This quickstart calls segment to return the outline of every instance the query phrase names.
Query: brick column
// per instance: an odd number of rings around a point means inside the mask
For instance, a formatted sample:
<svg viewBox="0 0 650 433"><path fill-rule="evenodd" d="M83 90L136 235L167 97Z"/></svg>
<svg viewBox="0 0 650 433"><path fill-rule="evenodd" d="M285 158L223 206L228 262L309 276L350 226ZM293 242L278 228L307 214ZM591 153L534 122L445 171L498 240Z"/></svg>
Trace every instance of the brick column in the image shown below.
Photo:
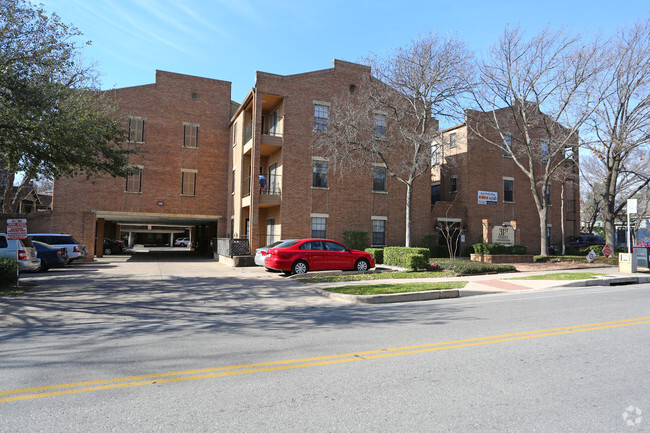
<svg viewBox="0 0 650 433"><path fill-rule="evenodd" d="M489 243L491 242L490 238L490 234L489 223L488 219L482 219L483 239L483 243Z"/></svg>

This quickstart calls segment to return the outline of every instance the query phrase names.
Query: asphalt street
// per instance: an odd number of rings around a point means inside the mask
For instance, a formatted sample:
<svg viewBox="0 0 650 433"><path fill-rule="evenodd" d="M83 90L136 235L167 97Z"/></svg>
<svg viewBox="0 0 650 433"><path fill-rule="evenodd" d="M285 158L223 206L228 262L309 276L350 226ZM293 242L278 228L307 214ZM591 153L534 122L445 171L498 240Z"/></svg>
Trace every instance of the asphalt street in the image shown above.
<svg viewBox="0 0 650 433"><path fill-rule="evenodd" d="M0 298L0 432L206 431L385 432L650 432L650 284L514 292L412 303L368 305L346 303L321 296L309 287L259 269L231 269L210 260L157 256L115 257L28 278L38 285L19 298Z"/></svg>

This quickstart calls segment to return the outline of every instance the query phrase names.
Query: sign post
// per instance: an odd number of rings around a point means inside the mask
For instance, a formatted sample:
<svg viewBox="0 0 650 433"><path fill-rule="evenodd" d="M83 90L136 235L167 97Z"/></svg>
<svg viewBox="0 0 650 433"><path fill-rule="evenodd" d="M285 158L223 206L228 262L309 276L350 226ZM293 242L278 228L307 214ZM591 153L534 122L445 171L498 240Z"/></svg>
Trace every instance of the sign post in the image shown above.
<svg viewBox="0 0 650 433"><path fill-rule="evenodd" d="M7 219L7 240L16 240L16 249L17 269L16 267L17 278L16 287L19 288L19 263L18 265L19 257L19 248L20 242L18 241L27 237L27 219Z"/></svg>
<svg viewBox="0 0 650 433"><path fill-rule="evenodd" d="M628 199L626 208L627 210L627 239L628 253L631 254L631 242L630 219L630 214L637 213L637 199Z"/></svg>

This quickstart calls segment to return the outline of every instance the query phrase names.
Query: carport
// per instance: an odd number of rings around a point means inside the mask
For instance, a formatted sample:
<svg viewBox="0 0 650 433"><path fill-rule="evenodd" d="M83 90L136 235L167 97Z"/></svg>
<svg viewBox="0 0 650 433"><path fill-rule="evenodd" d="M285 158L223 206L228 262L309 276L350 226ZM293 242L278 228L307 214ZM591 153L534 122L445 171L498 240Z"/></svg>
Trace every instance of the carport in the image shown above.
<svg viewBox="0 0 650 433"><path fill-rule="evenodd" d="M94 211L96 222L94 256L103 257L103 238L120 239L127 235L130 247L138 240L143 240L152 245L163 246L167 245L172 246L174 239L183 236L189 236L191 244L197 246L198 254L209 254L209 240L217 236L219 215L173 214L133 212L105 211Z"/></svg>

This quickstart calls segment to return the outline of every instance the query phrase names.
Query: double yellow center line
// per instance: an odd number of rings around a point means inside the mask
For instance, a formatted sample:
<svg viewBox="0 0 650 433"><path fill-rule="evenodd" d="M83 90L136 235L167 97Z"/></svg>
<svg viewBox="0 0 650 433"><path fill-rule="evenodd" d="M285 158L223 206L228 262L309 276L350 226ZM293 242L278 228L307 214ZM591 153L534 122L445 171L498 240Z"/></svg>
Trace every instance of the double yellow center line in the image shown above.
<svg viewBox="0 0 650 433"><path fill-rule="evenodd" d="M650 323L650 317L637 318L531 331L435 343L317 357L305 358L259 363L244 364L210 368L140 375L108 379L95 380L0 391L0 403L89 392L202 379L206 379L240 375L329 365L438 351L528 339L631 326Z"/></svg>

